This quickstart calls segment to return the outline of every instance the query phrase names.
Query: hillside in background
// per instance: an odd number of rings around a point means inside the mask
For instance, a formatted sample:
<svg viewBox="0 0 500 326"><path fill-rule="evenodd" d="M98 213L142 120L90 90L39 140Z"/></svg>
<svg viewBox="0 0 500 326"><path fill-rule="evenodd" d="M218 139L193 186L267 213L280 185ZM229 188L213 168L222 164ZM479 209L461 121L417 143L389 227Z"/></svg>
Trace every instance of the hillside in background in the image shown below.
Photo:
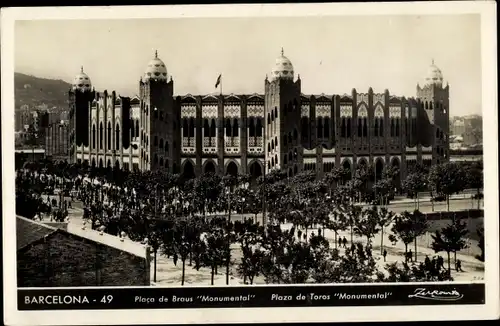
<svg viewBox="0 0 500 326"><path fill-rule="evenodd" d="M27 105L32 108L45 105L49 108L56 107L60 109L67 108L68 104L68 91L72 85L62 80L45 79L19 73L15 73L14 77L15 89L15 109L19 109L22 105Z"/></svg>

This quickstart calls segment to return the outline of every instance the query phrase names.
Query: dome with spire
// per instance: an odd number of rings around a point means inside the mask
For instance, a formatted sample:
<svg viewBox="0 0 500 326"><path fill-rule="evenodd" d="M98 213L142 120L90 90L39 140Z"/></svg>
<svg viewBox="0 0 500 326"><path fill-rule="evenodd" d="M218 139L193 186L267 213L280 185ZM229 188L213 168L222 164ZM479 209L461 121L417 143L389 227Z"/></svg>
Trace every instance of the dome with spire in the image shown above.
<svg viewBox="0 0 500 326"><path fill-rule="evenodd" d="M91 89L91 83L90 79L86 73L84 73L83 67L82 65L80 73L75 76L73 81L72 86L74 90L86 91L90 91Z"/></svg>
<svg viewBox="0 0 500 326"><path fill-rule="evenodd" d="M429 68L428 73L425 79L425 85L431 85L442 86L443 84L443 75L440 69L434 64L434 60L432 60L432 63Z"/></svg>
<svg viewBox="0 0 500 326"><path fill-rule="evenodd" d="M273 80L278 78L285 79L289 79L293 80L294 76L294 71L293 66L291 62L288 58L284 56L284 52L282 47L281 54L281 56L276 59L275 65L272 69L271 77Z"/></svg>
<svg viewBox="0 0 500 326"><path fill-rule="evenodd" d="M150 79L167 80L168 76L166 67L164 63L161 59L158 58L158 54L156 50L155 52L155 56L148 64L144 75L145 79Z"/></svg>

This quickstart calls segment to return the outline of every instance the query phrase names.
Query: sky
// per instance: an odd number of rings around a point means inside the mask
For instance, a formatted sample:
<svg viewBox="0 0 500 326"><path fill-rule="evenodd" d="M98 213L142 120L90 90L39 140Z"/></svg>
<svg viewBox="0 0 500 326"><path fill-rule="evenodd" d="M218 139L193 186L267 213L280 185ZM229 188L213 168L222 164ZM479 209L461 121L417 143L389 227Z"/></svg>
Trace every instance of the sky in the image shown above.
<svg viewBox="0 0 500 326"><path fill-rule="evenodd" d="M70 82L83 66L96 90L115 90L123 96L132 96L138 93L138 83L156 49L174 81L175 95L214 93L217 76L222 73L223 92L236 94L263 93L266 74L270 75L271 70L282 48L302 80L302 94L349 94L353 88L366 93L371 86L376 94L388 89L393 95L411 97L416 95L416 83L422 84L432 61L441 69L445 80L450 86L450 115L481 114L481 44L480 15L468 15L380 16L346 16L231 18L195 18L86 20L33 20L17 21L15 27L15 71L45 78L61 79Z"/></svg>

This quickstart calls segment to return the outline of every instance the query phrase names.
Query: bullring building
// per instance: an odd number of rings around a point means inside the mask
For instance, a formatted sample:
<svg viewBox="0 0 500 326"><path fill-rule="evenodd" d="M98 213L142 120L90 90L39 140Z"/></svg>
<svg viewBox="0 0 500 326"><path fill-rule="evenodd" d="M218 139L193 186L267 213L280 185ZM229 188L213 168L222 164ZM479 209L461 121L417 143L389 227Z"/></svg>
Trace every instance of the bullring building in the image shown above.
<svg viewBox="0 0 500 326"><path fill-rule="evenodd" d="M156 54L148 64L138 84L138 95L130 98L106 91L98 93L93 90L89 76L82 70L75 78L70 93L70 160L94 166L135 170L147 170L162 169L170 172L193 176L206 172L226 174L249 174L256 177L276 169L285 170L290 177L303 170L312 170L321 175L337 166L354 171L360 164L371 165L379 176L386 166L397 166L402 179L416 163L431 165L448 160L449 142L449 85L444 86L442 72L433 62L423 85L416 85L416 97L404 97L393 95L387 90L378 94L370 88L365 92L359 92L354 88L350 94L321 95L306 95L301 92L302 79L295 75L293 64L282 51L274 63L269 78L265 76L263 92L250 94L192 95L174 96L174 84L163 61Z"/></svg>

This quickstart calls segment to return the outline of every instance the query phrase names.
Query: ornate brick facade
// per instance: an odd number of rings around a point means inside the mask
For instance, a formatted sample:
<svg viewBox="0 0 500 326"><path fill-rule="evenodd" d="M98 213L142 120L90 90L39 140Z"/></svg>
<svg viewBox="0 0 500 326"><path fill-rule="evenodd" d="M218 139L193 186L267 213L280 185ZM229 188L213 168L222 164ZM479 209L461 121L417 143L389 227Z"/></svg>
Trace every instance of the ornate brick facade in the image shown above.
<svg viewBox="0 0 500 326"><path fill-rule="evenodd" d="M444 86L441 72L433 63L423 88L417 85L417 98L409 98L393 95L387 90L377 94L370 88L365 93L353 89L351 94L335 95L302 95L300 75L295 78L292 63L282 54L277 60L270 77L264 80L264 94L194 95L174 96L174 83L168 75L164 63L155 55L139 85L139 95L131 99L118 96L114 93L95 94L89 87L79 87L76 80L70 98L73 108L89 106L87 121L89 146L75 142L74 161L80 160L96 166L115 166L127 169L164 169L174 173L197 175L209 171L221 173L248 173L256 177L274 169L281 169L292 175L304 170L313 170L322 175L336 166L344 166L352 171L360 164L373 165L379 175L386 165L397 166L403 178L409 169L418 162L429 165L447 160L449 155L449 85Z"/></svg>

